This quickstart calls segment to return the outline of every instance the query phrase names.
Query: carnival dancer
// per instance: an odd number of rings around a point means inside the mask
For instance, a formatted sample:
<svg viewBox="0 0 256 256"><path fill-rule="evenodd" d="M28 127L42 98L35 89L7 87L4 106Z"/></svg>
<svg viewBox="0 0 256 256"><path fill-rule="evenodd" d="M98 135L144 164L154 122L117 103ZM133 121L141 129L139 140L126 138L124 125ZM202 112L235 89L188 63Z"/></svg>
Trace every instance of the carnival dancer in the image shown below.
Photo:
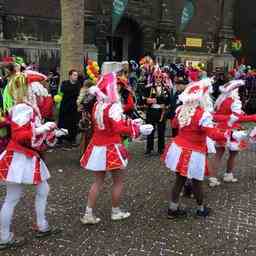
<svg viewBox="0 0 256 256"><path fill-rule="evenodd" d="M92 113L93 107L96 101L96 97L95 96L90 94L89 92L89 88L95 85L95 82L91 80L85 80L78 96L77 101L78 112L81 114L81 118L79 122L79 128L82 134L81 138L80 147L80 151L81 155L79 156L83 156L82 155L89 144L90 141L92 136Z"/></svg>
<svg viewBox="0 0 256 256"><path fill-rule="evenodd" d="M217 123L217 127L224 131L228 129L237 130L241 130L240 122L256 122L256 115L245 115L242 109L242 104L240 100L238 89L239 87L244 85L246 83L242 80L233 80L220 87L221 94L218 98L215 103L215 108L214 119ZM217 170L224 154L226 147L229 152L229 157L227 162L226 171L223 178L223 182L229 182L233 183L238 181L238 179L234 177L234 173L235 161L238 152L246 148L246 143L243 141L234 141L226 143L218 143L216 149L217 151L213 163L213 169Z"/></svg>
<svg viewBox="0 0 256 256"><path fill-rule="evenodd" d="M121 135L128 135L132 137L138 136L140 132L145 135L151 134L153 127L150 125L140 125L135 121L123 118L123 111L121 102L118 93L117 82L115 73L105 73L101 78L94 89L98 100L94 107L93 116L94 129L92 139L81 160L81 166L85 169L93 172L95 180L90 189L88 199L85 215L81 219L82 224L96 224L101 220L94 215L94 211L96 204L96 198L103 186L105 177L107 173L111 173L113 182L112 195L112 209L111 220L121 220L129 217L130 213L120 209L120 198L123 190L124 170L128 162L128 153L122 143ZM109 72L111 70L117 71L119 69L113 68L108 68ZM104 66L108 65L106 62Z"/></svg>
<svg viewBox="0 0 256 256"><path fill-rule="evenodd" d="M13 101L13 105L9 111L9 118L11 125L11 137L6 149L0 156L0 181L6 183L6 196L0 214L0 249L4 249L19 246L25 243L25 239L16 237L10 230L11 222L14 210L22 195L24 185L34 184L36 188L35 206L37 227L35 231L35 237L40 238L60 232L58 228L49 226L45 213L49 188L47 181L50 176L48 169L41 157L41 153L46 143L51 144L55 143L55 123L50 122L42 124L41 119L41 115L37 105L37 97L44 88L39 89L38 83L33 89L33 83L28 85L26 76L22 74L17 74L8 85L9 94ZM37 96L35 94L36 90Z"/></svg>
<svg viewBox="0 0 256 256"><path fill-rule="evenodd" d="M179 207L179 199L181 191L187 179L187 178L192 179L193 192L198 205L196 215L205 217L209 215L210 209L204 206L202 182L207 174L207 153L206 138L209 137L218 142L227 141L230 137L231 132L227 131L223 132L213 126L212 117L210 113L205 111L207 108L210 98L209 96L208 87L211 83L209 79L205 79L198 82L195 82L189 85L180 96L180 100L184 103L177 110L176 118L173 120L179 128L179 134L172 140L171 144L167 148L164 157L166 166L172 171L176 173L176 180L172 190L168 212L168 216L170 219L183 216L186 216L187 212ZM236 139L246 135L242 132L233 134Z"/></svg>

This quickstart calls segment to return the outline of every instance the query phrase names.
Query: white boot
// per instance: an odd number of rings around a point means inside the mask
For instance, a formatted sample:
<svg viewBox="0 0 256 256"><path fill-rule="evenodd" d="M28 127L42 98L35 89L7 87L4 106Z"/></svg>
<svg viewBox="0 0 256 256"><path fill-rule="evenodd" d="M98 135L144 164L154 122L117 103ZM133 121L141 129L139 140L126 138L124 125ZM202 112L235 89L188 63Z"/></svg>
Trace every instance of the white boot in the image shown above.
<svg viewBox="0 0 256 256"><path fill-rule="evenodd" d="M236 177L235 179L233 173L225 173L223 179L224 182L230 183L234 183L238 182L238 180Z"/></svg>
<svg viewBox="0 0 256 256"><path fill-rule="evenodd" d="M209 177L208 181L209 179L209 186L211 187L215 187L220 185L221 184L216 177Z"/></svg>

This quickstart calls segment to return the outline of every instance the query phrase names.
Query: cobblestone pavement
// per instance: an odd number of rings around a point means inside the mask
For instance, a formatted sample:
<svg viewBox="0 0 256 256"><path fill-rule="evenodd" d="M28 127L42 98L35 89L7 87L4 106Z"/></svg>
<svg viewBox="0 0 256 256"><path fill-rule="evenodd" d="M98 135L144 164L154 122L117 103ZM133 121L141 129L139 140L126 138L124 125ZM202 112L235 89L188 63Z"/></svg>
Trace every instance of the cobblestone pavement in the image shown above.
<svg viewBox="0 0 256 256"><path fill-rule="evenodd" d="M107 178L105 187L98 200L97 215L102 218L102 222L95 226L83 226L79 220L85 210L86 194L92 181L92 175L83 171L79 166L78 150L66 151L58 149L48 154L48 163L52 176L50 180L51 192L49 197L48 212L50 223L61 226L65 231L60 235L43 240L36 240L31 230L34 220L33 202L34 198L32 186L27 188L24 198L16 210L13 227L17 235L25 235L29 242L24 248L20 249L1 252L0 256L18 255L49 255L67 256L71 255L102 256L153 256L186 255L190 256L231 255L256 255L256 161L254 152L244 152L240 154L237 168L238 184L226 184L214 189L210 189L205 185L208 205L214 209L213 215L206 219L198 219L191 216L188 220L171 221L166 218L166 214L168 193L173 176L162 166L157 155L146 159L143 154L143 142L138 142L130 146L130 150L133 158L130 162L126 182L126 190L123 197L123 207L129 209L133 215L128 219L122 222L113 223L110 219L110 192L111 180ZM195 206L195 201L186 199L182 199L187 206ZM0 204L4 196L4 187L0 187Z"/></svg>

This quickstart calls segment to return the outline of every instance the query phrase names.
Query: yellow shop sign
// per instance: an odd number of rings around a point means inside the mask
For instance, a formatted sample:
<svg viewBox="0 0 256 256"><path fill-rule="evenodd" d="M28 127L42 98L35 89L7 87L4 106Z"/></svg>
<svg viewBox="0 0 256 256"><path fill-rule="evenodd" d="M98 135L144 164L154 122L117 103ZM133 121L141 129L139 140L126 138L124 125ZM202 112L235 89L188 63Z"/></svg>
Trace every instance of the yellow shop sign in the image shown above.
<svg viewBox="0 0 256 256"><path fill-rule="evenodd" d="M186 38L186 47L196 47L201 48L202 46L202 39L200 38L188 38L190 37Z"/></svg>

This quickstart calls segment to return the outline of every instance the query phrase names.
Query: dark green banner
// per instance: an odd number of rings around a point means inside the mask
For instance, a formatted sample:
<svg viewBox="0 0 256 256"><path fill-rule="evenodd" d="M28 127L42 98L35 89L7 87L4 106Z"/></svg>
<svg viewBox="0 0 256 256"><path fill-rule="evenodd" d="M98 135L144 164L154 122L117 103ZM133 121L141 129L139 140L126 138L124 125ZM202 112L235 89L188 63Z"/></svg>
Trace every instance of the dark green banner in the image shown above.
<svg viewBox="0 0 256 256"><path fill-rule="evenodd" d="M180 27L179 31L181 32L185 30L189 23L192 19L195 13L196 9L195 5L194 0L186 0L186 2L183 9L181 19Z"/></svg>
<svg viewBox="0 0 256 256"><path fill-rule="evenodd" d="M115 0L113 1L112 14L112 33L113 35L124 13L128 3L128 0Z"/></svg>

